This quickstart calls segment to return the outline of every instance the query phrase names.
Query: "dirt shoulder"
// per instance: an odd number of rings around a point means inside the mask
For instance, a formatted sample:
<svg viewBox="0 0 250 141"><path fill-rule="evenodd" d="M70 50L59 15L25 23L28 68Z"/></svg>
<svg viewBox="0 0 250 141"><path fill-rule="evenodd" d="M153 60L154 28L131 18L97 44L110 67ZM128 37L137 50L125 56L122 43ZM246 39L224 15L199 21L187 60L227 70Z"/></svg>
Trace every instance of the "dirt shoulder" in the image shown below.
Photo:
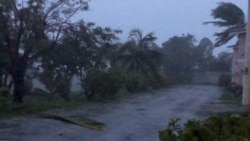
<svg viewBox="0 0 250 141"><path fill-rule="evenodd" d="M105 123L106 127L104 131L98 131L59 121L34 117L17 118L10 120L0 121L1 128L0 131L0 140L13 141L72 141L70 140L79 141L141 141L139 140L148 141L158 141L158 131L166 127L170 118L177 117L181 118L183 122L186 120L193 118L200 119L204 118L213 113L244 110L244 107L235 105L221 104L217 102L221 94L221 89L215 86L197 85L191 85L189 86L181 86L165 90L161 90L154 92L130 96L130 97L116 102L108 103L90 103L83 107L78 108L72 111L62 113L68 115L75 115L90 118Z"/></svg>

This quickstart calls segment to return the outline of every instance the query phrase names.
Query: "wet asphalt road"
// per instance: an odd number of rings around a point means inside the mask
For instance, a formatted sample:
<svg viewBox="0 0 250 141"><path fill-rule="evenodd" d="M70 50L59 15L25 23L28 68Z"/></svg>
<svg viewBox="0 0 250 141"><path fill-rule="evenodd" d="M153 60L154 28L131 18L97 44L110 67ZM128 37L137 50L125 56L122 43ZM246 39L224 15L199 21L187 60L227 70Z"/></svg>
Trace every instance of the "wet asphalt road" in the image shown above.
<svg viewBox="0 0 250 141"><path fill-rule="evenodd" d="M221 89L215 86L201 85L190 85L188 86L180 86L165 90L160 90L155 92L142 94L133 95L125 99L110 103L91 103L77 109L63 113L67 115L77 115L91 118L106 124L106 127L104 131L98 131L67 123L55 120L45 119L34 117L15 118L10 120L0 121L1 128L0 129L0 141L143 141L159 141L158 136L158 131L166 127L170 118L177 117L181 118L183 122L189 119L195 118L198 119L202 119L213 113L238 110L243 107L232 105L227 105L218 103L218 100L221 94Z"/></svg>

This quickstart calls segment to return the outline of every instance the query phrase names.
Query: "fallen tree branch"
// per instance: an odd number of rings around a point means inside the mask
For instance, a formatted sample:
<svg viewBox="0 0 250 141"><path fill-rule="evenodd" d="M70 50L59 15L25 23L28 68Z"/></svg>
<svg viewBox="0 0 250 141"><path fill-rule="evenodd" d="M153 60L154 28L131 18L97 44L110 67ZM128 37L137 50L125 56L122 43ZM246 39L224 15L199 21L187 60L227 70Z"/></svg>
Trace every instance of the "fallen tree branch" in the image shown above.
<svg viewBox="0 0 250 141"><path fill-rule="evenodd" d="M77 118L63 116L54 114L39 114L38 117L43 118L58 120L65 122L66 122L78 125L84 127L95 130L104 130L104 124L99 122L81 120L75 119Z"/></svg>

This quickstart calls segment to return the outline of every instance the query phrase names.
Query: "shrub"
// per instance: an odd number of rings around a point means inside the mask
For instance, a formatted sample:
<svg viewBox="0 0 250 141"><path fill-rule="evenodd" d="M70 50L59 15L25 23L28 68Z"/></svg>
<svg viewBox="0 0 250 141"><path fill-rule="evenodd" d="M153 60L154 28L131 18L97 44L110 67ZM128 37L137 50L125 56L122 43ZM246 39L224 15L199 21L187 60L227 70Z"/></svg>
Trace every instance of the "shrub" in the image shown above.
<svg viewBox="0 0 250 141"><path fill-rule="evenodd" d="M243 88L241 85L239 85L232 83L231 85L226 88L236 97L241 97L242 96L242 92Z"/></svg>
<svg viewBox="0 0 250 141"><path fill-rule="evenodd" d="M193 78L193 74L190 72L170 72L172 73L167 73L169 77L169 79L171 82L171 84L187 84L191 83Z"/></svg>
<svg viewBox="0 0 250 141"><path fill-rule="evenodd" d="M149 76L144 75L144 74L133 72L127 72L126 79L126 87L128 91L133 93L138 92L145 91L151 89L156 89L165 88L170 86L171 82L169 78L162 74L153 75Z"/></svg>
<svg viewBox="0 0 250 141"><path fill-rule="evenodd" d="M10 103L10 94L8 89L4 88L0 88L0 111L4 110Z"/></svg>
<svg viewBox="0 0 250 141"><path fill-rule="evenodd" d="M39 78L40 82L42 82L45 86L45 87L48 91L49 92L52 99L58 95L62 98L67 101L70 101L70 95L69 97L71 84L72 75L70 75L58 72L53 74L53 73L49 71L45 71L40 74L39 73Z"/></svg>
<svg viewBox="0 0 250 141"><path fill-rule="evenodd" d="M84 88L87 99L92 100L111 99L115 98L116 95L121 88L125 89L129 92L131 93L135 93L149 90L150 89L156 89L168 86L170 85L170 80L163 76L159 76L159 78L151 77L152 76L147 76L141 73L129 71L125 71L118 68L112 68L106 72L102 71L97 71L87 74L86 78L83 81L83 88Z"/></svg>
<svg viewBox="0 0 250 141"><path fill-rule="evenodd" d="M230 74L222 73L224 74L220 74L218 81L218 85L221 87L227 87L231 85L231 75Z"/></svg>
<svg viewBox="0 0 250 141"><path fill-rule="evenodd" d="M120 88L122 88L124 80L124 75L122 71L112 69L107 72L97 71L87 75L84 85L85 92L87 99L92 100L110 99L114 99L116 95Z"/></svg>
<svg viewBox="0 0 250 141"><path fill-rule="evenodd" d="M150 77L149 80L150 84L154 90L155 89L166 88L170 86L172 83L170 77L165 76L167 75L161 74L159 74L153 77Z"/></svg>
<svg viewBox="0 0 250 141"><path fill-rule="evenodd" d="M179 119L172 119L169 123L167 128L159 132L159 137L161 141L245 141L250 139L250 117L246 115L245 116L233 115L229 115L225 116L212 116L203 121L194 120L190 120L185 123L183 128L181 127L179 123Z"/></svg>
<svg viewBox="0 0 250 141"><path fill-rule="evenodd" d="M126 73L126 78L125 87L129 92L134 93L143 91L147 90L150 86L149 79L148 81L147 77L142 74L133 72L130 72Z"/></svg>
<svg viewBox="0 0 250 141"><path fill-rule="evenodd" d="M33 85L31 80L25 80L23 87L23 90L25 95L29 95L33 93L32 92Z"/></svg>

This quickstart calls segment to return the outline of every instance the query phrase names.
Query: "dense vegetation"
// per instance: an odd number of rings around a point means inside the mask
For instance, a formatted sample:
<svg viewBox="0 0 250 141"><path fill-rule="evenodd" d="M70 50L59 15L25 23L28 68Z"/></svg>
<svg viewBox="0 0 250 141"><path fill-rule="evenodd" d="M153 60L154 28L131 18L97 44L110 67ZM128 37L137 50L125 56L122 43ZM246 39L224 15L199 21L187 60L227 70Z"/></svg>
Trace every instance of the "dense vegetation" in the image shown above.
<svg viewBox="0 0 250 141"><path fill-rule="evenodd" d="M87 11L89 6L87 1L81 0L70 0L66 1L60 0L28 0L24 3L14 0L0 0L0 113L0 117L5 116L11 110L11 106L21 105L25 102L31 106L23 107L15 107L17 114L22 113L22 108L26 108L26 113L43 110L47 108L59 108L65 106L77 106L85 100L99 100L114 99L119 91L124 89L131 93L136 93L149 90L164 88L176 84L184 84L192 82L193 73L206 71L229 72L231 65L231 53L221 53L216 57L212 55L214 44L208 38L204 38L199 41L196 40L194 35L189 34L185 34L181 36L173 36L161 44L163 45L157 45L155 41L158 38L152 33L148 33L144 35L140 29L132 29L126 42L121 42L118 37L123 31L106 27L100 27L94 23L81 20L74 22L71 21L72 17L78 13L83 11ZM161 141L166 141L170 140L175 141L206 140L210 141L217 140L246 140L250 137L249 132L250 124L249 116L228 116L224 117L214 116L202 121L190 120L186 122L183 128L178 124L178 120L172 120L167 128L159 133ZM240 9L229 3L220 3L218 7L212 11L212 17L222 19L222 21L205 22L220 26L229 27L225 31L214 34L218 37L214 46L220 46L224 44L233 37L228 33L241 29L245 26L245 18L243 13ZM71 82L74 76L80 78L84 96L81 94L70 95ZM33 90L31 79L38 78L45 86L45 90L39 89ZM222 74L219 80L219 86L229 86L230 76ZM233 7L233 10L229 13L224 14L226 6ZM242 88L231 88L238 93Z"/></svg>
<svg viewBox="0 0 250 141"><path fill-rule="evenodd" d="M184 123L184 125L179 123L180 119L172 119L169 123L167 128L159 132L159 137L161 141L225 141L245 141L249 140L250 136L250 122L249 113L240 115L238 114L232 114L226 115L222 114L218 116L211 116L206 119L202 121L194 120L189 120ZM213 21L205 22L205 24L213 24L220 27L227 27L223 31L215 34L217 38L216 41L215 46L222 46L238 34L229 34L238 31L243 31L246 24L244 12L240 8L233 4L229 3L221 2L216 8L212 10L212 16L217 20ZM220 75L218 82L218 86L224 87L223 93L221 98L222 102L238 104L240 103L242 91L242 87L231 83L231 75L227 73L224 73ZM219 59L212 64L213 66L212 68L221 70L226 71L230 68L230 62L225 60L230 60L230 56L226 53L222 53L217 57L221 59Z"/></svg>
<svg viewBox="0 0 250 141"><path fill-rule="evenodd" d="M212 55L213 43L207 38L203 38L198 44L193 34L189 34L180 36L173 36L162 44L162 46L157 45L155 41L157 39L152 32L144 35L140 29L132 29L126 42L120 42L118 36L123 31L106 27L101 27L91 22L81 21L71 22L72 17L80 12L87 11L89 6L87 1L79 0L74 0L65 1L57 0L53 1L47 0L28 0L22 3L14 0L0 1L0 85L1 89L0 98L0 109L4 107L6 99L12 98L12 103L16 105L24 104L25 96L28 97L37 93L44 93L51 100L57 99L58 96L67 101L71 101L70 93L71 81L75 76L81 80L81 85L87 99L113 99L120 90L124 89L132 93L161 88L175 84L192 82L192 74L198 71L229 71L229 67L219 67L223 64L228 65L230 54L222 54L217 58ZM31 81L34 78L38 78L45 86L45 90L34 90Z"/></svg>
<svg viewBox="0 0 250 141"><path fill-rule="evenodd" d="M250 129L250 120L249 115L238 115L234 115L212 116L208 118L203 121L193 120L188 120L183 126L179 123L179 119L172 119L169 123L168 127L165 129L159 132L159 137L161 141L245 141L249 139L250 137L249 131Z"/></svg>

